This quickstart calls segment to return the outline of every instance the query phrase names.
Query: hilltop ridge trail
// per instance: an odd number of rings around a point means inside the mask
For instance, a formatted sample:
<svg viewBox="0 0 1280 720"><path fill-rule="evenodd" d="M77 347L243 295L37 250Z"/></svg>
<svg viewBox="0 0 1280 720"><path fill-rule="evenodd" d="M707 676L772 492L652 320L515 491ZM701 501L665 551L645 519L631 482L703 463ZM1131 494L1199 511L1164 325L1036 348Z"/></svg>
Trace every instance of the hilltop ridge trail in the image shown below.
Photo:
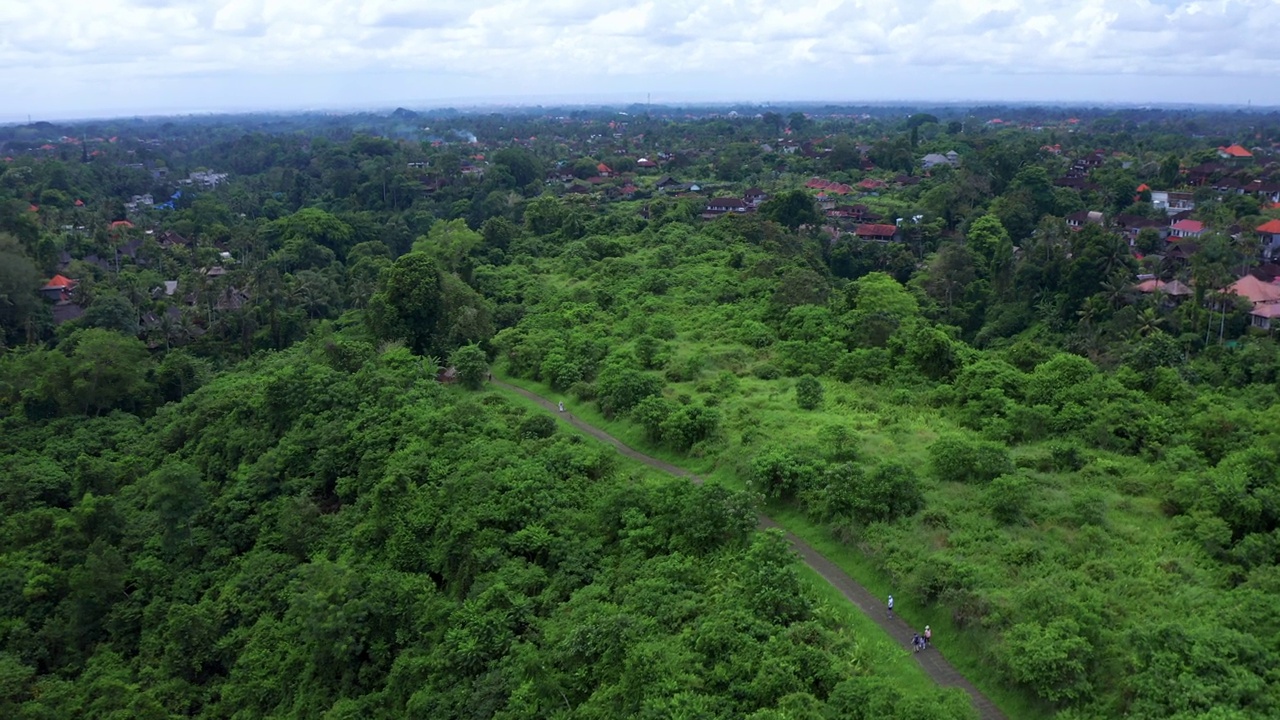
<svg viewBox="0 0 1280 720"><path fill-rule="evenodd" d="M883 629L901 647L908 647L914 630L896 615L887 618L884 609L884 599L873 594L816 550L763 514L758 514L760 528L779 529L805 564L819 574L850 602ZM675 476L685 478L696 484L704 482L702 478L679 467L637 451L600 429L566 411L560 413L557 403L527 390L494 378L489 381L493 386L519 394L551 412L562 421L614 447L623 455ZM932 648L924 652L912 654L928 676L941 686L960 688L968 694L980 718L984 720L1005 720L1007 716L1000 709L948 663L936 649Z"/></svg>

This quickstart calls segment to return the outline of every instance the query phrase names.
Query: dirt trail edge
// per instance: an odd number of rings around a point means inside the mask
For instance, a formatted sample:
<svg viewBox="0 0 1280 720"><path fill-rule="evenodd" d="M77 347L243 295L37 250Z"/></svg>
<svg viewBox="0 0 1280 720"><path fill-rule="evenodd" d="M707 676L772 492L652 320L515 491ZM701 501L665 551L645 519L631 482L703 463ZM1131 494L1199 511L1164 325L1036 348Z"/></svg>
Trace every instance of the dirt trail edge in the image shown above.
<svg viewBox="0 0 1280 720"><path fill-rule="evenodd" d="M884 612L884 599L874 595L813 548L766 516L759 515L760 527L781 530L803 562L819 574L862 612L874 621L894 640L904 648L908 647L914 630L896 615L890 619ZM636 451L605 432L568 412L559 412L557 403L522 388L494 379L492 385L528 398L574 427L614 447L624 455L675 476L686 478L698 485L704 480L684 469ZM948 663L936 649L932 648L924 652L914 654L915 659L930 677L941 686L962 688L969 696L980 717L986 720L1005 720L1006 716L984 695Z"/></svg>

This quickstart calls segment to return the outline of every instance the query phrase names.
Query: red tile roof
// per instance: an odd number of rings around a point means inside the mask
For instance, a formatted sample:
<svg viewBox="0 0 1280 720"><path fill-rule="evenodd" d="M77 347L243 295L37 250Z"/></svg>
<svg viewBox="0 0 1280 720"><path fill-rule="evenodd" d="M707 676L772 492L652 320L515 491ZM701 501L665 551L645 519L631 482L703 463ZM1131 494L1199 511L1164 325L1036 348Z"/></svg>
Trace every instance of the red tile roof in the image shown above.
<svg viewBox="0 0 1280 720"><path fill-rule="evenodd" d="M1280 302L1280 286L1273 283L1267 283L1248 274L1224 289L1224 292L1236 294L1246 298L1255 303L1265 303Z"/></svg>
<svg viewBox="0 0 1280 720"><path fill-rule="evenodd" d="M894 235L897 229L895 225L883 224L864 224L858 226L855 231L857 236L864 237L890 237Z"/></svg>
<svg viewBox="0 0 1280 720"><path fill-rule="evenodd" d="M1179 221L1171 226L1171 229L1179 231L1196 233L1204 231L1204 223L1200 221L1186 219Z"/></svg>
<svg viewBox="0 0 1280 720"><path fill-rule="evenodd" d="M1256 232L1267 234L1280 234L1280 220L1272 219L1256 228Z"/></svg>
<svg viewBox="0 0 1280 720"><path fill-rule="evenodd" d="M1239 145L1232 145L1227 147L1219 148L1221 152L1231 157L1244 158L1252 157L1252 153L1246 149Z"/></svg>
<svg viewBox="0 0 1280 720"><path fill-rule="evenodd" d="M76 284L76 281L59 274L52 277L42 289L66 289L72 287Z"/></svg>
<svg viewBox="0 0 1280 720"><path fill-rule="evenodd" d="M127 220L119 220L111 223L110 226L112 228L117 228L122 227L129 228L133 228L134 224Z"/></svg>

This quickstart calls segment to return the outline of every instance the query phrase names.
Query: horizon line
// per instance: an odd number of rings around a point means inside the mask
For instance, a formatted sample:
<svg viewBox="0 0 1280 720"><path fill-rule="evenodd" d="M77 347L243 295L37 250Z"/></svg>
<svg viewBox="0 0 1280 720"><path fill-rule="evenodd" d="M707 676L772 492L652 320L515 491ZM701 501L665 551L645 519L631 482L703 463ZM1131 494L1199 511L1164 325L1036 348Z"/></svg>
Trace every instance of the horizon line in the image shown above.
<svg viewBox="0 0 1280 720"><path fill-rule="evenodd" d="M20 126L41 123L66 123L201 117L224 117L250 115L298 115L320 113L349 115L389 113L399 109L429 112L433 110L453 109L459 111L499 108L517 109L582 108L604 109L640 106L664 108L801 107L1052 107L1062 109L1229 109L1259 112L1280 110L1280 105L1255 105L1251 103L1177 102L1162 101L1153 102L1085 100L951 99L927 100L892 99L800 100L670 100L655 102L635 100L613 100L557 99L550 95L542 99L529 97L505 99L465 97L391 103L364 103L357 105L322 105L269 108L173 109L150 109L133 112L114 110L56 113L40 118L34 113L18 113L0 117L0 126Z"/></svg>

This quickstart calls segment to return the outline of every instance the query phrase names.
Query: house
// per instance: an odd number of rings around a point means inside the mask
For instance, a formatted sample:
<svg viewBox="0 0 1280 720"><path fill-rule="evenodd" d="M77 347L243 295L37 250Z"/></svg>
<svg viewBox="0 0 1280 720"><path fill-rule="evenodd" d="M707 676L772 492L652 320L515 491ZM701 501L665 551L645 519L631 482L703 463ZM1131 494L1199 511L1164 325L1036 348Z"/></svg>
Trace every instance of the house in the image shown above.
<svg viewBox="0 0 1280 720"><path fill-rule="evenodd" d="M214 303L214 307L219 310L240 310L249 302L250 296L246 291L229 286L220 293Z"/></svg>
<svg viewBox="0 0 1280 720"><path fill-rule="evenodd" d="M79 282L58 274L52 277L39 291L42 297L53 302L65 301L70 299L70 293Z"/></svg>
<svg viewBox="0 0 1280 720"><path fill-rule="evenodd" d="M612 169L601 161L596 167L599 176L604 177L610 177L613 173Z"/></svg>
<svg viewBox="0 0 1280 720"><path fill-rule="evenodd" d="M940 165L953 166L958 165L959 157L957 153L953 150L946 154L930 153L925 155L921 161L921 165L924 170L929 170Z"/></svg>
<svg viewBox="0 0 1280 720"><path fill-rule="evenodd" d="M1203 234L1205 227L1203 222L1189 219L1185 219L1177 222L1170 226L1170 232L1171 238L1198 238Z"/></svg>
<svg viewBox="0 0 1280 720"><path fill-rule="evenodd" d="M188 185L199 185L211 188L215 187L229 178L227 173L218 173L210 171L192 171L188 178L181 180L180 183Z"/></svg>
<svg viewBox="0 0 1280 720"><path fill-rule="evenodd" d="M1196 207L1192 194L1187 192L1161 191L1152 191L1151 200L1153 207L1164 211L1170 215L1192 210Z"/></svg>
<svg viewBox="0 0 1280 720"><path fill-rule="evenodd" d="M1255 306L1250 312L1252 326L1260 329L1269 331L1280 326L1280 303L1269 303Z"/></svg>
<svg viewBox="0 0 1280 720"><path fill-rule="evenodd" d="M667 192L684 188L683 184L677 181L668 175L660 178L654 186L661 192Z"/></svg>
<svg viewBox="0 0 1280 720"><path fill-rule="evenodd" d="M757 207L766 200L768 199L768 195L758 188L753 187L747 189L743 195L744 202L751 207Z"/></svg>
<svg viewBox="0 0 1280 720"><path fill-rule="evenodd" d="M1230 146L1218 148L1218 156L1223 159L1234 162L1246 162L1253 159L1253 154L1248 150L1238 144L1234 144Z"/></svg>
<svg viewBox="0 0 1280 720"><path fill-rule="evenodd" d="M1098 211L1093 211L1083 210L1068 214L1064 219L1068 226L1075 230L1079 230L1089 223L1101 225L1104 221L1104 217L1102 213Z"/></svg>
<svg viewBox="0 0 1280 720"><path fill-rule="evenodd" d="M860 240L882 242L889 242L895 239L897 231L897 226L888 224L859 224L855 230L855 234Z"/></svg>
<svg viewBox="0 0 1280 720"><path fill-rule="evenodd" d="M723 197L709 200L705 208L704 213L706 215L714 216L726 213L744 213L749 209L747 204L742 199L730 197Z"/></svg>
<svg viewBox="0 0 1280 720"><path fill-rule="evenodd" d="M1280 265L1273 262L1266 262L1250 270L1249 274L1266 282L1272 282L1280 278Z"/></svg>
<svg viewBox="0 0 1280 720"><path fill-rule="evenodd" d="M76 304L69 301L60 301L53 306L52 311L52 317L56 326L79 318L85 313L84 308Z"/></svg>
<svg viewBox="0 0 1280 720"><path fill-rule="evenodd" d="M636 166L639 168L644 168L648 169L657 168L658 164L654 161L643 157L636 161Z"/></svg>
<svg viewBox="0 0 1280 720"><path fill-rule="evenodd" d="M1167 282L1154 278L1149 278L1137 284L1134 289L1138 292L1145 294L1160 293L1169 298L1175 302L1180 301L1194 294L1193 289L1180 281L1174 280Z"/></svg>
<svg viewBox="0 0 1280 720"><path fill-rule="evenodd" d="M1266 282L1252 275L1246 275L1224 289L1223 293L1234 294L1249 300L1252 305L1250 312L1251 326L1270 331L1280 324L1275 321L1280 317L1280 284Z"/></svg>
<svg viewBox="0 0 1280 720"><path fill-rule="evenodd" d="M1275 203L1280 202L1280 182L1272 180L1256 179L1244 186L1243 192L1257 196L1263 203Z"/></svg>
<svg viewBox="0 0 1280 720"><path fill-rule="evenodd" d="M1223 292L1238 295L1247 299L1256 304L1275 303L1280 302L1280 284L1266 282L1251 275L1246 275L1225 288Z"/></svg>
<svg viewBox="0 0 1280 720"><path fill-rule="evenodd" d="M185 247L190 245L190 241L177 233L172 231L164 231L159 238L159 243L162 248Z"/></svg>
<svg viewBox="0 0 1280 720"><path fill-rule="evenodd" d="M1264 259L1274 259L1280 251L1280 220L1273 219L1255 228L1261 242L1261 252Z"/></svg>
<svg viewBox="0 0 1280 720"><path fill-rule="evenodd" d="M1170 229L1168 223L1160 220L1133 215L1121 214L1114 217L1114 224L1117 230L1129 241L1130 245L1134 244L1140 232L1147 229L1154 230L1162 240L1167 239Z"/></svg>

